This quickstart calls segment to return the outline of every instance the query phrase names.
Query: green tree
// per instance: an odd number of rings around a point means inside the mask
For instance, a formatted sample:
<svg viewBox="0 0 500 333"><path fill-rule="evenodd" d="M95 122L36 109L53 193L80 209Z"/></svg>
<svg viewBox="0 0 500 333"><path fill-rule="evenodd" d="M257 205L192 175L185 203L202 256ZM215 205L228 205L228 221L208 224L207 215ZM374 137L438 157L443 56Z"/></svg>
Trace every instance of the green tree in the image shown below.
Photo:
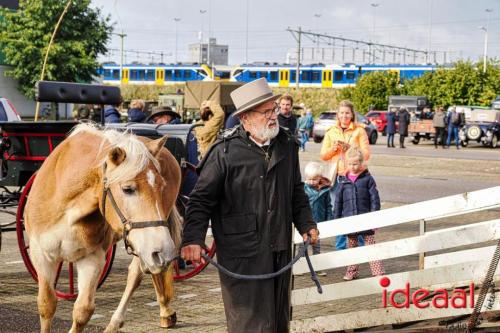
<svg viewBox="0 0 500 333"><path fill-rule="evenodd" d="M396 73L390 72L372 72L374 73L364 74L358 81L355 88L350 87L342 89L340 96L343 99L350 99L353 103L357 111L363 114L366 113L371 106L377 109L386 109L388 105L388 95L399 95L398 77Z"/></svg>
<svg viewBox="0 0 500 333"><path fill-rule="evenodd" d="M12 70L7 71L7 75L11 76L17 79L19 83L19 90L31 99L34 95L34 84L40 78L44 57L54 28L67 2L62 0L21 0L17 11L0 10L5 19L0 25L0 40L4 50L7 64L13 66ZM71 5L62 22L49 53L46 67L45 80L76 82L90 82L97 73L99 66L97 59L98 55L107 52L106 44L110 37L112 30L109 16L103 17L99 8L90 8L90 0L73 0Z"/></svg>

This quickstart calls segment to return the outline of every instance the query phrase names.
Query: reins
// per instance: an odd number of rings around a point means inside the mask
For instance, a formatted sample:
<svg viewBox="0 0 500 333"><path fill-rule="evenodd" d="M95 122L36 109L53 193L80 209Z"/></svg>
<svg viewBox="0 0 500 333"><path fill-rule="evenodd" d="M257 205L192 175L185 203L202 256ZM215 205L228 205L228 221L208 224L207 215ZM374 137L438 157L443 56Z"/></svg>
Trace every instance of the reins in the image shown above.
<svg viewBox="0 0 500 333"><path fill-rule="evenodd" d="M318 293L322 294L322 287L320 283L316 273L313 267L307 250L310 244L310 237L304 242L302 249L300 247L298 254L286 265L276 272L264 274L250 275L245 275L232 272L215 261L209 256L205 253L202 254L202 256L205 260L213 265L221 272L227 275L236 279L247 280L261 280L270 279L278 276L291 269L292 267L300 258L305 256L308 265L312 280L315 284L317 288Z"/></svg>
<svg viewBox="0 0 500 333"><path fill-rule="evenodd" d="M102 215L106 221L106 200L108 196L113 207L116 213L120 219L123 226L123 235L124 245L126 250L129 255L137 256L132 246L128 240L128 235L132 229L137 229L151 227L164 226L168 226L168 220L160 220L148 221L134 222L127 219L119 208L115 200L108 183L106 175L107 163L104 163L103 168L103 184L102 207Z"/></svg>

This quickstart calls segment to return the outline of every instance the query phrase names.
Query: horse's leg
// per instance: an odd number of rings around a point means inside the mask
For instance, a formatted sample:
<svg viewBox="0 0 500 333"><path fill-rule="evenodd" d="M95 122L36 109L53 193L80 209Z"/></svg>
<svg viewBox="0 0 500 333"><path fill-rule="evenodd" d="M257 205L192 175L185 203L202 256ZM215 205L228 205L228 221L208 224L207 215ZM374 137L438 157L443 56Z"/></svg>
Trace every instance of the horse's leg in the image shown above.
<svg viewBox="0 0 500 333"><path fill-rule="evenodd" d="M95 309L95 295L100 275L105 265L105 251L99 250L94 253L86 256L76 262L76 267L78 274L78 296L73 308L73 322L70 333L77 333L82 332L84 327L90 319Z"/></svg>
<svg viewBox="0 0 500 333"><path fill-rule="evenodd" d="M160 326L168 328L175 325L177 320L176 316L176 312L170 308L169 304L172 299L174 294L173 285L174 281L173 277L173 266L171 263L167 269L161 273L152 275L152 278L156 293L158 302L160 306Z"/></svg>
<svg viewBox="0 0 500 333"><path fill-rule="evenodd" d="M119 328L123 326L125 318L125 314L129 304L132 295L135 290L140 284L144 275L140 267L140 259L134 256L128 270L127 284L119 305L115 311L104 333L109 333L118 332Z"/></svg>
<svg viewBox="0 0 500 333"><path fill-rule="evenodd" d="M40 329L40 333L47 333L51 332L52 319L55 313L57 305L57 298L55 294L54 287L57 272L58 262L50 262L43 254L36 241L32 240L30 243L30 256L33 264L37 272L38 278L38 284L39 288L37 300L41 328Z"/></svg>

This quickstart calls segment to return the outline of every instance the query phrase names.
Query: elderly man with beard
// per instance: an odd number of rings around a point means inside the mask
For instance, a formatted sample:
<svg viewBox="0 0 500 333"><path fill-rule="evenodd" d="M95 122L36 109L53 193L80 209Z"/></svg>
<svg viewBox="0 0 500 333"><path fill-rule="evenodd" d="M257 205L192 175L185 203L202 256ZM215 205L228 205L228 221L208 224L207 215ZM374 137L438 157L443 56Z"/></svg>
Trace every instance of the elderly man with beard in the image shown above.
<svg viewBox="0 0 500 333"><path fill-rule="evenodd" d="M313 244L318 240L318 229L313 221L301 178L298 154L298 143L291 133L278 125L275 100L280 97L273 94L265 79L259 79L232 91L231 96L237 109L233 115L240 118L241 124L221 135L211 147L199 166L200 177L190 197L186 213L181 255L184 259L199 262L208 226L210 220L217 247L217 261L231 271L246 275L272 273L289 264L292 257L292 225L296 228L305 240L309 234ZM288 332L290 315L290 292L291 270L275 278L264 280L242 280L233 278L220 273L223 300L229 332Z"/></svg>

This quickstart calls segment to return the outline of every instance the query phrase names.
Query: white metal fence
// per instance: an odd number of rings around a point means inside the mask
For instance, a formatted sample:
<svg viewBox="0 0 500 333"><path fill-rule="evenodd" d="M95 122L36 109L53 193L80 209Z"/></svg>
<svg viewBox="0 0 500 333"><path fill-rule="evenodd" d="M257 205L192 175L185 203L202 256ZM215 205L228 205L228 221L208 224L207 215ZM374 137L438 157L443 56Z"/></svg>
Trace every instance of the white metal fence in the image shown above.
<svg viewBox="0 0 500 333"><path fill-rule="evenodd" d="M411 288L425 288L429 290L467 286L472 282L477 286L484 278L495 247L490 246L452 252L455 247L472 245L500 239L500 219L472 223L430 232L426 232L426 226L430 221L453 216L500 207L500 186L487 189L441 198L332 221L319 223L320 239L371 229L399 225L420 220L420 236L411 237L384 242L368 246L319 254L311 257L312 264L316 270L325 270L378 260L382 260L420 254L420 270L394 273L385 275L390 279L390 285L386 289L389 294L392 290L405 288L406 283L410 283ZM463 315L473 312L471 308L461 309L428 307L420 310L411 303L409 309L399 309L391 307L322 316L291 321L291 332L320 332L352 329ZM305 305L376 294L381 295L383 289L380 284L380 276L350 281L323 285L323 294L318 294L315 287L292 290L292 306ZM299 274L308 272L307 264L303 258L294 266L293 273ZM430 256L424 256L427 251L450 250L451 252ZM487 311L500 310L500 302L496 301ZM302 243L302 237L296 233L295 244ZM500 270L496 269L495 278L500 280ZM500 299L500 295L496 295L496 300ZM475 297L480 293L476 290Z"/></svg>

